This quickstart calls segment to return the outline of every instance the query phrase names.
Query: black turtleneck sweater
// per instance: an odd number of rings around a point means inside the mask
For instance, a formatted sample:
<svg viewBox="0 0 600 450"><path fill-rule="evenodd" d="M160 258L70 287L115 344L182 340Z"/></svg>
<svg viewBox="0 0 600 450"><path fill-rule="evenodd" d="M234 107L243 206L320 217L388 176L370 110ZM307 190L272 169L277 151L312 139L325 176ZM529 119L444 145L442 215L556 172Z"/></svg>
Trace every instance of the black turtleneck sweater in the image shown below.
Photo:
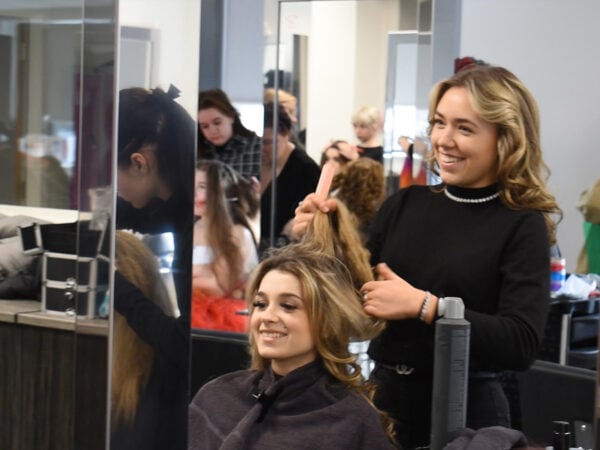
<svg viewBox="0 0 600 450"><path fill-rule="evenodd" d="M463 203L451 200L440 187L412 186L398 192L386 200L372 223L368 245L372 255L372 265L385 261L393 271L416 288L427 290L440 297L449 296L462 298L465 305L465 317L471 324L470 370L492 371L526 369L535 358L542 338L549 301L549 239L542 213L529 210L510 210L498 197L482 203ZM369 355L374 361L390 364L405 364L415 368L415 376L430 377L432 372L434 327L415 319L390 321L384 332L370 344ZM461 198L484 198L496 193L497 185L481 189L448 188L452 194Z"/></svg>

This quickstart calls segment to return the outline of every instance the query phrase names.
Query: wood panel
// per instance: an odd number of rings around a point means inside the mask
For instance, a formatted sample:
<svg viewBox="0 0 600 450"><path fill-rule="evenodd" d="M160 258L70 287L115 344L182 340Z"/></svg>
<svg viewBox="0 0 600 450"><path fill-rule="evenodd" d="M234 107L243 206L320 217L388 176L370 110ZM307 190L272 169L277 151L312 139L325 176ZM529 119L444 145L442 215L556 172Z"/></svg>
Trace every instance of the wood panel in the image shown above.
<svg viewBox="0 0 600 450"><path fill-rule="evenodd" d="M105 337L77 334L69 331L0 322L0 448L4 450L51 449L69 450L82 449L103 449L105 445L105 430L107 379L107 346Z"/></svg>

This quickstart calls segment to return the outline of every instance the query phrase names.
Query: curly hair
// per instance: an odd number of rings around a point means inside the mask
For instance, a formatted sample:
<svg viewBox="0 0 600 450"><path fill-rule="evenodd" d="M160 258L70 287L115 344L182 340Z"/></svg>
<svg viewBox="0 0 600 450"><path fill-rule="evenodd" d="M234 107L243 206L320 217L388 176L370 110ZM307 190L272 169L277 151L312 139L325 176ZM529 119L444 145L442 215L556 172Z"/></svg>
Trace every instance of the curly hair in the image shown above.
<svg viewBox="0 0 600 450"><path fill-rule="evenodd" d="M384 200L386 195L384 170L382 165L376 161L369 158L360 158L345 164L334 178L332 184L332 190L335 194L335 197L342 201L354 215L357 220L357 224L360 230L365 231L372 219Z"/></svg>
<svg viewBox="0 0 600 450"><path fill-rule="evenodd" d="M498 167L496 177L499 183L501 200L511 209L534 209L543 213L552 244L556 241L556 225L563 215L554 197L547 189L546 182L550 172L542 157L538 107L531 93L515 75L506 69L496 66L474 65L460 71L452 77L439 83L434 87L430 96L428 121L430 133L433 127L437 105L448 90L454 87L465 88L469 93L473 108L485 121L496 126L498 133L497 149L498 155ZM439 174L433 155L430 160L431 170Z"/></svg>

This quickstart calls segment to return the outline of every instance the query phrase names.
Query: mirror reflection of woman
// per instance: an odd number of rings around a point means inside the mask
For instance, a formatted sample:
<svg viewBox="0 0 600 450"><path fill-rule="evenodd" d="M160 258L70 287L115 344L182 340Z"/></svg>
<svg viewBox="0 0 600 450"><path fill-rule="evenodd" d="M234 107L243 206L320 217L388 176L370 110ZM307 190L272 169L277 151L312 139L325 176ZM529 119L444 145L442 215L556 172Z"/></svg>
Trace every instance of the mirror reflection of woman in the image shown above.
<svg viewBox="0 0 600 450"><path fill-rule="evenodd" d="M178 368L174 367L171 359L154 350L152 346L141 338L128 323L125 317L116 310L114 320L114 341L111 377L111 450L126 448L131 449L158 448L153 445L163 443L170 437L163 435L165 421L171 420L172 408L172 396L178 394L170 387L179 384ZM160 273L157 258L139 238L131 233L119 230L116 234L115 264L120 274L144 294L146 301L159 308L167 317L175 317L175 312L169 298L169 294Z"/></svg>
<svg viewBox="0 0 600 450"><path fill-rule="evenodd" d="M368 389L363 383L360 366L348 349L349 337L370 338L375 330L373 323L362 310L359 297L348 271L337 258L295 244L285 247L263 261L254 273L248 285L248 298L251 303L250 324L250 349L253 369L227 374L203 386L190 404L190 449L207 450L223 448L298 449L385 449L394 448L385 430L386 422L369 400Z"/></svg>
<svg viewBox="0 0 600 450"><path fill-rule="evenodd" d="M377 108L370 106L363 106L355 111L352 116L352 124L358 144L356 146L358 152L361 157L368 157L377 161L383 165L383 148L381 140L381 135L383 127L383 119L381 114Z"/></svg>
<svg viewBox="0 0 600 450"><path fill-rule="evenodd" d="M333 165L336 175L346 164L359 158L359 154L355 146L344 140L335 140L329 142L322 150L320 165L321 169L325 163L329 162Z"/></svg>
<svg viewBox="0 0 600 450"><path fill-rule="evenodd" d="M198 106L198 122L199 126L198 143L198 159L217 159L229 165L249 180L260 178L261 162L261 141L254 131L248 129L243 125L239 113L233 105L225 92L220 89L212 89L200 92Z"/></svg>
<svg viewBox="0 0 600 450"><path fill-rule="evenodd" d="M192 327L245 332L246 322L245 317L235 313L244 309L243 292L246 279L258 262L257 247L248 215L258 210L258 196L251 184L229 166L216 160L200 160L197 165L195 181L196 185L194 209L195 216L192 276L193 295L192 316Z"/></svg>
<svg viewBox="0 0 600 450"><path fill-rule="evenodd" d="M179 316L175 318L166 314L155 304L147 299L145 294L117 270L115 274L114 309L123 316L138 336L152 347L156 355L170 362L173 372L170 383L161 387L169 392L170 406L162 409L163 415L159 422L145 424L148 435L146 448L186 449L187 439L186 422L189 361L189 334L191 287L190 269L192 253L194 152L196 123L183 107L173 100L179 95L177 89L171 86L170 90L133 88L121 90L119 97L118 154L117 159L118 192L116 218L117 228L129 229L145 234L171 233L174 241L173 261L171 265ZM124 440L121 446L114 442L112 448L131 448Z"/></svg>
<svg viewBox="0 0 600 450"><path fill-rule="evenodd" d="M500 372L527 369L538 354L549 304L550 244L555 241L556 221L561 211L546 185L547 169L542 157L538 110L533 96L515 75L501 67L476 66L462 71L435 86L430 97L429 120L433 154L432 169L439 173L442 183L438 186L410 186L389 197L378 211L370 228L367 246L380 279L365 283L362 288L365 311L387 321L388 325L381 335L370 342L369 355L376 365L371 377L377 388L374 403L395 418L398 439L405 449L429 445L430 433L434 329L435 322L444 312L444 296L461 297L465 305L465 317L471 324L468 395L466 426L475 429L496 425L511 427L509 404L500 382ZM316 209L326 212L336 208L335 200L320 201L313 195L306 198L298 209L294 231L301 236Z"/></svg>
<svg viewBox="0 0 600 450"><path fill-rule="evenodd" d="M316 162L304 151L297 149L290 140L292 125L291 121L284 108L280 104L278 110L278 125L277 136L274 135L274 107L272 103L265 106L261 182L261 237L262 243L268 246L271 234L271 209L273 183L276 183L277 203L275 213L274 233L275 241L274 245L279 246L288 242L291 235L291 226L296 206L306 195L315 190L320 174L320 169ZM273 146L277 140L277 158L273 160ZM277 179L273 180L273 168L275 169Z"/></svg>

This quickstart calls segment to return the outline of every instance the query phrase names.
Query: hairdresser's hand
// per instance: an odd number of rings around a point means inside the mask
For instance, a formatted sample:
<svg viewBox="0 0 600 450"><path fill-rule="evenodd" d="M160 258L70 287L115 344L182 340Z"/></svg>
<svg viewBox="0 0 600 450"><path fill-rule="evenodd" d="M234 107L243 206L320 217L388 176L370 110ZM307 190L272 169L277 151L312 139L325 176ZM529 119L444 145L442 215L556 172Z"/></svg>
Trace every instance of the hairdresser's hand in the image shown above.
<svg viewBox="0 0 600 450"><path fill-rule="evenodd" d="M418 318L426 294L425 291L415 288L395 273L384 263L380 263L375 267L379 276L378 281L371 281L364 284L361 289L364 301L363 305L365 312L378 318L389 320L393 320L413 318Z"/></svg>
<svg viewBox="0 0 600 450"><path fill-rule="evenodd" d="M292 236L296 239L302 239L314 217L314 214L318 209L325 213L335 210L337 208L337 204L336 200L331 198L324 200L319 199L314 193L310 193L305 198L296 209L292 227Z"/></svg>

